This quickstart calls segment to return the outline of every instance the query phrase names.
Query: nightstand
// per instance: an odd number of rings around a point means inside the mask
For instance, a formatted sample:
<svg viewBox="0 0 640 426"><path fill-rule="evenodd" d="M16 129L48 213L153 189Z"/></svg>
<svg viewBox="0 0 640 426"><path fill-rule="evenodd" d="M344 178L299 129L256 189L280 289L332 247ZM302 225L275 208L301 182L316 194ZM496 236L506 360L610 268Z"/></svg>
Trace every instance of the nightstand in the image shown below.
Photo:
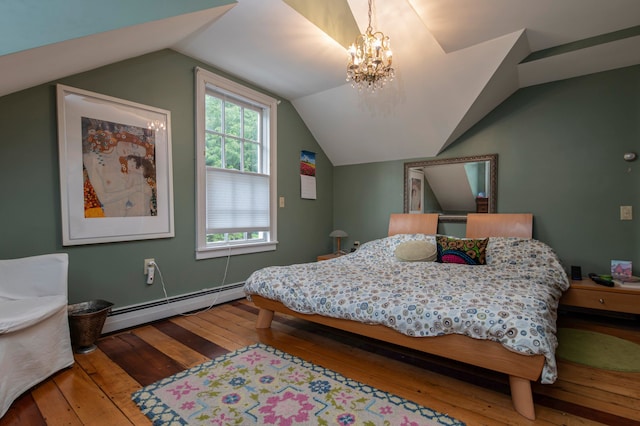
<svg viewBox="0 0 640 426"><path fill-rule="evenodd" d="M330 254L326 254L318 256L317 257L317 261L322 261L332 259L339 257L343 255L342 253L332 253Z"/></svg>
<svg viewBox="0 0 640 426"><path fill-rule="evenodd" d="M635 314L640 314L640 289L624 287L608 287L597 284L587 278L580 280L571 280L571 287L565 292L560 300L560 305L574 306L584 308L603 310Z"/></svg>

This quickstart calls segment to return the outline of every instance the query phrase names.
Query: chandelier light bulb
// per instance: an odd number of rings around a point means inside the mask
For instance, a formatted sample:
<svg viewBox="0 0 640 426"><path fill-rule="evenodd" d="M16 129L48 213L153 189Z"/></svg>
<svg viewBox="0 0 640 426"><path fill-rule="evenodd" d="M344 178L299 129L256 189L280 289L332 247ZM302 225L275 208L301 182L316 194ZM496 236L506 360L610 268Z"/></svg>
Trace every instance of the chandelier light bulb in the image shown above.
<svg viewBox="0 0 640 426"><path fill-rule="evenodd" d="M157 120L153 120L155 121L149 121L147 125L148 129L158 131L165 130L165 123Z"/></svg>

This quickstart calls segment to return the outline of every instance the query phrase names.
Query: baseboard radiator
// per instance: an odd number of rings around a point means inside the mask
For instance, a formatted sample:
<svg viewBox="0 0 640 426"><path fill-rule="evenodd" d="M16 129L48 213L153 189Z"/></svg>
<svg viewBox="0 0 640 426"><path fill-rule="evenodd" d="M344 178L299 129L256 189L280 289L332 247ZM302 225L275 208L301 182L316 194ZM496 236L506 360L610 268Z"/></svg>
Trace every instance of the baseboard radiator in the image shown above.
<svg viewBox="0 0 640 426"><path fill-rule="evenodd" d="M105 322L102 332L103 334L121 330L188 312L206 308L211 306L246 297L243 288L245 283L241 282L181 295L123 307L112 310Z"/></svg>

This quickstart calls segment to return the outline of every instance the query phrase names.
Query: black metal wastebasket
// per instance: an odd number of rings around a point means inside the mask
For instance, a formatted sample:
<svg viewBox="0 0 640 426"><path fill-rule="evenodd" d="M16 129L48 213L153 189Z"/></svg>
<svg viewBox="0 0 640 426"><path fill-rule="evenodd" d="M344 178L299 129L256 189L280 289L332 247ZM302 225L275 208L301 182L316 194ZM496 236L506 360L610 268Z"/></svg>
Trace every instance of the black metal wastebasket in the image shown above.
<svg viewBox="0 0 640 426"><path fill-rule="evenodd" d="M76 353L84 354L92 352L96 349L95 343L100 336L107 316L111 309L113 303L103 300L97 299L68 306L68 311L70 334L72 344Z"/></svg>

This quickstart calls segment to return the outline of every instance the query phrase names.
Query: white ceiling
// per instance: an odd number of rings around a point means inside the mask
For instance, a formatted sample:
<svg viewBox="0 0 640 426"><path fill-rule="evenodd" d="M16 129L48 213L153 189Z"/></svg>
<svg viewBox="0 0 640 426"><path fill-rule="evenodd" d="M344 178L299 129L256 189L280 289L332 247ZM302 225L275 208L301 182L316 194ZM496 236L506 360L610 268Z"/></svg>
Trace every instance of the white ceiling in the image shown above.
<svg viewBox="0 0 640 426"><path fill-rule="evenodd" d="M640 35L527 63L520 62L532 52L640 25L640 0L379 0L375 2L374 27L392 38L397 79L375 95L357 92L345 80L346 52L342 46L281 0L238 0L237 4L197 12L37 48L0 57L0 96L75 73L164 48L171 48L237 76L292 102L316 139L334 165L340 165L435 156L518 88L640 63ZM361 30L367 27L367 0L347 0Z"/></svg>

